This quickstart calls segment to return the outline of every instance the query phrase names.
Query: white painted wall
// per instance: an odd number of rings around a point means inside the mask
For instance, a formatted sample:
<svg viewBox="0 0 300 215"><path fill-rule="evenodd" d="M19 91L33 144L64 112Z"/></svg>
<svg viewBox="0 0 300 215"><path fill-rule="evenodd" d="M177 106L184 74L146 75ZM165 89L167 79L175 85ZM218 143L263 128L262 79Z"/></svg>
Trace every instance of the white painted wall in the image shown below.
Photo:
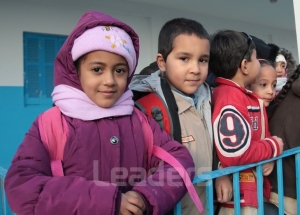
<svg viewBox="0 0 300 215"><path fill-rule="evenodd" d="M182 17L194 19L202 23L209 33L213 33L217 30L222 29L230 29L247 32L264 40L268 43L274 43L291 51L297 61L298 59L298 53L296 39L296 32L292 31L251 24L234 20L228 20L182 11L178 11L168 8L157 8L147 6L146 10L143 4L130 4L126 1L120 0L101 1L97 3L97 7L91 4L84 4L84 1L74 1L74 5L60 3L52 1L40 3L36 0L21 1L19 0L0 0L0 82L0 86L23 86L23 31L42 33L68 35L76 24L82 14L88 10L100 10L113 16L129 24L137 32L140 37L140 60L137 68L137 72L155 60L157 49L157 38L160 29L165 22L173 18Z"/></svg>
<svg viewBox="0 0 300 215"><path fill-rule="evenodd" d="M300 1L298 0L293 0L294 11L295 17L296 33L298 48L298 54L300 51ZM295 60L300 60L300 56L297 56L299 57Z"/></svg>

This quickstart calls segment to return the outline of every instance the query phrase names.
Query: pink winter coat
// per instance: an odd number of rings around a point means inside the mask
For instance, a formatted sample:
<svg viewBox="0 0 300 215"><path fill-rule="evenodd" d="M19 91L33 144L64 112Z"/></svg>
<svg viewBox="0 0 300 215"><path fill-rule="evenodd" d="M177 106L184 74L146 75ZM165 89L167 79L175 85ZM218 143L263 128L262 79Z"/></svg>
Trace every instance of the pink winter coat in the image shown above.
<svg viewBox="0 0 300 215"><path fill-rule="evenodd" d="M19 215L82 215L93 214L106 215L119 214L122 193L132 190L138 192L145 201L147 208L147 214L154 214L161 215L173 208L186 192L186 188L176 171L166 163L161 163L158 158L152 156L151 167L156 171L147 179L142 178L141 169L145 167L145 147L140 120L134 112L131 116L110 117L98 120L86 121L65 116L69 130L69 134L64 151L63 161L64 177L52 177L48 153L41 141L37 119L33 124L18 149L14 157L5 179L5 189L10 207ZM66 41L58 54L55 63L55 85L66 84L82 91L70 53L74 40L86 30L85 25L90 28L100 25L114 25L122 28L132 37L138 57L138 38L134 31L127 25L105 14L92 11L84 15ZM167 151L179 160L184 167L193 171L188 171L193 179L194 163L187 149L175 141L171 140L167 133L152 119L148 118L154 137L154 143Z"/></svg>

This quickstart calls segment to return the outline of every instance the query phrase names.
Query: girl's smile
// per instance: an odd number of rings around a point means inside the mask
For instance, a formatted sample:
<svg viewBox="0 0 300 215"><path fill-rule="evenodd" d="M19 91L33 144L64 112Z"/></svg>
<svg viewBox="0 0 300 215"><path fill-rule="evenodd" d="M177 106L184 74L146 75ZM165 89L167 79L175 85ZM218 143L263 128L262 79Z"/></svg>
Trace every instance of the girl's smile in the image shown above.
<svg viewBox="0 0 300 215"><path fill-rule="evenodd" d="M127 85L128 76L129 72L127 61L120 55L105 51L94 51L87 54L85 58L81 61L79 73L79 77L81 85L83 90L90 99L97 105L104 108L108 108L114 105L123 94Z"/></svg>

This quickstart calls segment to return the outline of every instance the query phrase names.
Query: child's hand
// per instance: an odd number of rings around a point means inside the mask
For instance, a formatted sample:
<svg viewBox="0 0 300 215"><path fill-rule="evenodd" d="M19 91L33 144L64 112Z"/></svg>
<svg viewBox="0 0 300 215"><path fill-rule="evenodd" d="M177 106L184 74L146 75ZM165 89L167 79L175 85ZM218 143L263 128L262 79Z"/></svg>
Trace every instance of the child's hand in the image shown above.
<svg viewBox="0 0 300 215"><path fill-rule="evenodd" d="M230 201L232 197L232 182L229 176L227 175L217 178L216 179L215 186L217 197L218 202L220 202L222 203Z"/></svg>
<svg viewBox="0 0 300 215"><path fill-rule="evenodd" d="M264 176L268 176L272 171L274 167L275 163L274 161L272 162L267 163L262 166L263 170L263 174Z"/></svg>
<svg viewBox="0 0 300 215"><path fill-rule="evenodd" d="M133 198L135 199L129 199L133 201L129 202L135 205L141 209L143 213L144 211L145 213L146 208L145 203L141 197L140 194L136 193L138 192L133 191L129 191L125 194L132 197Z"/></svg>
<svg viewBox="0 0 300 215"><path fill-rule="evenodd" d="M278 142L280 150L280 155L282 153L284 144L281 138L276 136L272 136L275 140L276 138L277 143Z"/></svg>
<svg viewBox="0 0 300 215"><path fill-rule="evenodd" d="M146 208L145 204L143 200L139 194L133 191L128 191L127 193L123 194L122 195L120 211L120 215L133 215L131 214L138 215L142 215Z"/></svg>

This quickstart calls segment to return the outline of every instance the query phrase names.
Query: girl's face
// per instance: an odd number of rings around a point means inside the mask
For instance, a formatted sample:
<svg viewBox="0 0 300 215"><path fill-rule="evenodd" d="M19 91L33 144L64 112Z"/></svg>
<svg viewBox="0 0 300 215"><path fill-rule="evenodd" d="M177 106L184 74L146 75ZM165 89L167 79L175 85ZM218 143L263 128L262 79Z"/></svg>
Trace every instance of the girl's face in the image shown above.
<svg viewBox="0 0 300 215"><path fill-rule="evenodd" d="M277 77L285 77L286 73L286 66L284 62L278 62L277 61L276 66Z"/></svg>
<svg viewBox="0 0 300 215"><path fill-rule="evenodd" d="M263 65L265 66L262 66L258 75L255 83L250 85L249 89L260 96L263 100L264 101L264 105L267 107L274 98L275 96L275 90L277 81L276 78L276 72L274 68L272 66L268 65Z"/></svg>
<svg viewBox="0 0 300 215"><path fill-rule="evenodd" d="M122 95L126 88L127 84L127 80L129 72L129 68L126 60L120 55L105 51L94 51L87 54L85 58L80 62L79 69L79 79L83 90L86 94L94 103L103 108L108 108L114 105Z"/></svg>

